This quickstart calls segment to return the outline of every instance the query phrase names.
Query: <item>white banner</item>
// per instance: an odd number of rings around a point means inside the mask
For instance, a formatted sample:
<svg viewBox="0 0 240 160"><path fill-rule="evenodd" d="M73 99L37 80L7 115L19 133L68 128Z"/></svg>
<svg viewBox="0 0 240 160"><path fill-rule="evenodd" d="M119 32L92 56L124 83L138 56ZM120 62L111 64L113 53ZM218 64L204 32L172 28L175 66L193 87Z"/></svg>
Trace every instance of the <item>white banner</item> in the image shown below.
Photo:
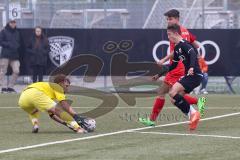
<svg viewBox="0 0 240 160"><path fill-rule="evenodd" d="M20 2L15 2L13 3L9 3L9 19L20 19L21 17L21 6Z"/></svg>

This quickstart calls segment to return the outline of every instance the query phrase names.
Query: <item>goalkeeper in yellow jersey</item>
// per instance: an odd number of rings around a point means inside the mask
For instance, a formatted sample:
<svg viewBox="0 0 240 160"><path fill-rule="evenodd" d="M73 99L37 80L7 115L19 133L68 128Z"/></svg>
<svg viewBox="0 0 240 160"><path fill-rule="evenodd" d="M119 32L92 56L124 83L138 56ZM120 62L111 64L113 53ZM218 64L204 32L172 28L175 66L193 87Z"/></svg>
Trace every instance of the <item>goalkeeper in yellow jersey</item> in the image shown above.
<svg viewBox="0 0 240 160"><path fill-rule="evenodd" d="M26 87L21 94L19 100L18 104L24 111L28 113L30 119L33 125L33 129L32 131L33 133L37 133L39 129L39 112L47 112L52 119L64 125L78 133L83 133L87 132L85 129L81 128L77 122L80 118L67 101L66 98L65 93L70 85L70 80L64 75L58 75L54 77L53 83L49 82L40 82L34 83Z"/></svg>

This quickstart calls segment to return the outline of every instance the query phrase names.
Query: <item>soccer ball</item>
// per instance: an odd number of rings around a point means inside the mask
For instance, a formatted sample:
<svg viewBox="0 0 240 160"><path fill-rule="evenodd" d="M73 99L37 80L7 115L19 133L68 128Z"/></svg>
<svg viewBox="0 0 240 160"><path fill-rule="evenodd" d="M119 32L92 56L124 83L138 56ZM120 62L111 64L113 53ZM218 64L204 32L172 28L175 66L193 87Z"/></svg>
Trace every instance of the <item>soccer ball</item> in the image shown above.
<svg viewBox="0 0 240 160"><path fill-rule="evenodd" d="M85 129L89 132L93 132L95 130L96 126L96 121L94 119L90 118L86 118L85 120L84 118L85 125Z"/></svg>

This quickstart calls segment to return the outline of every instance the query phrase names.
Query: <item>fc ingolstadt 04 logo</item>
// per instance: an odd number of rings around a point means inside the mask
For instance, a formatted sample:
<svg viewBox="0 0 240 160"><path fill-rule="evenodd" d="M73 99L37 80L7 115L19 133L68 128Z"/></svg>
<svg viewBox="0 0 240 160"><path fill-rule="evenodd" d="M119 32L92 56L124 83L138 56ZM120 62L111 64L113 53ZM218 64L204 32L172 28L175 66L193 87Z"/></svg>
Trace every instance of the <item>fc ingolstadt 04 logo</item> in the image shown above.
<svg viewBox="0 0 240 160"><path fill-rule="evenodd" d="M52 36L54 37L49 37L50 51L49 56L53 64L57 66L58 67L62 65L68 61L69 61L72 56L72 54L74 46L74 39L70 37L64 36Z"/></svg>

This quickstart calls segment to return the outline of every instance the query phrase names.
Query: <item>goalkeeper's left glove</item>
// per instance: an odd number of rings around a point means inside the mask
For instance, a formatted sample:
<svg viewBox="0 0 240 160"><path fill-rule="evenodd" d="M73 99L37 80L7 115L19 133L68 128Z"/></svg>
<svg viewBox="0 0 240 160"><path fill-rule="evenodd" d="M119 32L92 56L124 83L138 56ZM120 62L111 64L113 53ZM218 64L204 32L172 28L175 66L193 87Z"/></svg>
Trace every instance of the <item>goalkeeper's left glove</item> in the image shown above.
<svg viewBox="0 0 240 160"><path fill-rule="evenodd" d="M85 117L75 114L77 115L73 115L75 116L73 117L76 122L84 129L89 132L93 132L92 131L89 127L89 125L85 120L89 118Z"/></svg>

